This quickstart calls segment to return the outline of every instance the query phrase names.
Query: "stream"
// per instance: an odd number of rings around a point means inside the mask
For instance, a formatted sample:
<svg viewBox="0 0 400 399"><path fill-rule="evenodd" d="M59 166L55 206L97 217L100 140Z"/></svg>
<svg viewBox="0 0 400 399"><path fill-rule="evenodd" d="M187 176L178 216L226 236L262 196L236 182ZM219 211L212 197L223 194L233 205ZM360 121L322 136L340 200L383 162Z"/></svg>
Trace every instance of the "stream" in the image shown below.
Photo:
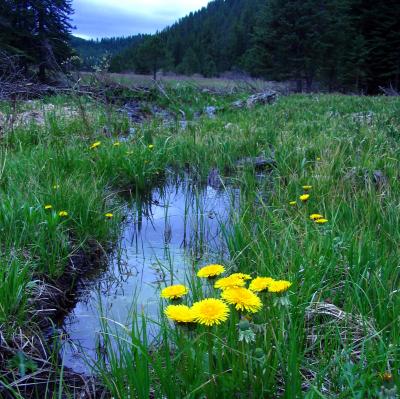
<svg viewBox="0 0 400 399"><path fill-rule="evenodd" d="M231 187L218 189L210 186L196 184L187 177L179 181L171 179L162 188L154 189L146 202L135 201L126 208L127 219L123 224L118 246L109 257L107 268L96 277L83 282L79 295L79 300L74 308L64 320L62 326L63 334L68 338L63 341L62 352L64 365L78 373L90 373L87 361L95 361L97 354L96 348L101 328L101 317L105 317L110 322L130 326L132 312L142 312L150 319L157 320L159 316L160 289L167 285L185 282L185 275L196 267L215 262L221 262L228 257L226 246L223 237L223 226L227 227L233 210L238 206L239 190ZM157 324L149 322L148 327L149 339L157 333Z"/></svg>

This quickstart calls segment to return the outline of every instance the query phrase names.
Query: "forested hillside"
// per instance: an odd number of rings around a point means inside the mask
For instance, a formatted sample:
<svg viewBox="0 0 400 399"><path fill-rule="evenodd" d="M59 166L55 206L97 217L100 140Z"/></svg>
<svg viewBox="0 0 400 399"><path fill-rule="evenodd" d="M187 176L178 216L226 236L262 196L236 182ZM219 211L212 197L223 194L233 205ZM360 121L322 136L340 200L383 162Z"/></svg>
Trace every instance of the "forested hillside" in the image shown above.
<svg viewBox="0 0 400 399"><path fill-rule="evenodd" d="M374 1L368 0L215 0L198 12L192 13L158 34L157 39L148 36L141 45L136 43L115 57L111 65L114 72L130 70L150 73L155 67L186 74L200 73L206 76L216 76L225 71L242 71L258 77L277 80L290 79L298 81L298 90L317 88L371 92L379 92L379 86L392 86L398 89L400 80L400 2L393 0Z"/></svg>
<svg viewBox="0 0 400 399"><path fill-rule="evenodd" d="M320 90L372 93L378 93L381 87L400 88L400 1L393 0L214 0L206 7L185 17L155 35L138 35L125 38L113 38L96 41L86 41L71 36L70 16L73 12L71 0L2 0L0 4L0 53L18 57L18 66L28 74L33 72L43 81L48 70L59 71L78 66L74 62L74 54L78 54L81 60L80 67L84 70L90 70L106 56L110 57L110 72L134 71L140 73L155 73L160 69L187 75L199 73L207 77L217 76L226 71L246 74L271 80L295 80L299 91Z"/></svg>
<svg viewBox="0 0 400 399"><path fill-rule="evenodd" d="M86 70L90 70L101 63L104 57L110 57L120 53L127 48L135 45L142 41L142 35L138 35L136 36L132 36L120 38L119 37L113 38L103 38L99 40L85 40L75 36L71 36L70 39L71 46L76 50L81 60L81 69Z"/></svg>

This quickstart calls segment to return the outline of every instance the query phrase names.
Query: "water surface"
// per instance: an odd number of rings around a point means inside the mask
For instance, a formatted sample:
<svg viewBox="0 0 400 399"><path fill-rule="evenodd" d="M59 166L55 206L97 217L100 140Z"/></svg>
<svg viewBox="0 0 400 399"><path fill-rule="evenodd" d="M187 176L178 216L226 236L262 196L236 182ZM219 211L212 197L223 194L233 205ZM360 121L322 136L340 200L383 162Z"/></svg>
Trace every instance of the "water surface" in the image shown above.
<svg viewBox="0 0 400 399"><path fill-rule="evenodd" d="M96 348L101 327L100 314L118 323L129 326L133 312L142 311L151 319L157 320L159 316L159 300L160 288L173 283L184 283L186 275L199 266L212 262L220 262L227 256L223 238L223 226L228 226L231 212L236 206L239 191L232 189L218 189L207 186L199 186L186 179L179 182L170 182L161 189L155 189L146 202L136 201L127 210L127 220L123 227L118 246L110 258L108 269L93 280L84 282L79 301L65 320L63 327L68 338L63 345L63 357L65 365L78 372L89 372L81 353L95 361ZM155 334L157 326L150 323L149 335Z"/></svg>

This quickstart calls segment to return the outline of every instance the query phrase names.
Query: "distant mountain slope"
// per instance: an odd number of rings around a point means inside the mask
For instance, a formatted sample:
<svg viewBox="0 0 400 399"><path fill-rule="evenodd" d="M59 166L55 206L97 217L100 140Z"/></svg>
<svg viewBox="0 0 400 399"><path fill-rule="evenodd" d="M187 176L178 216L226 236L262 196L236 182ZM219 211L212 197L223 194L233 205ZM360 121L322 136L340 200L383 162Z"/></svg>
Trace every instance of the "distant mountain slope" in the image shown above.
<svg viewBox="0 0 400 399"><path fill-rule="evenodd" d="M111 57L121 52L127 48L142 40L142 35L133 36L118 38L105 38L98 40L87 40L74 36L70 36L70 44L77 52L82 61L82 69L87 70L91 70L95 66L99 64L104 56L108 55Z"/></svg>
<svg viewBox="0 0 400 399"><path fill-rule="evenodd" d="M162 65L165 69L186 74L200 73L206 76L213 76L221 72L238 68L243 69L245 61L244 56L250 45L252 33L256 22L257 12L261 8L262 0L215 0L199 11L191 13L163 31L158 35L162 38L164 54ZM112 71L119 72L126 70L139 69L143 72L143 66L136 48L137 42L116 56L112 65Z"/></svg>
<svg viewBox="0 0 400 399"><path fill-rule="evenodd" d="M115 72L131 71L156 75L157 70L161 69L187 75L199 73L207 77L217 76L226 71L241 72L271 80L296 80L298 91L321 90L372 93L379 93L384 86L400 91L400 0L375 1L371 0L214 0L201 10L192 13L155 35L141 35L123 39L104 39L99 42L78 43L78 50L85 58L85 64L93 64L93 59L107 51L111 56L110 71Z"/></svg>

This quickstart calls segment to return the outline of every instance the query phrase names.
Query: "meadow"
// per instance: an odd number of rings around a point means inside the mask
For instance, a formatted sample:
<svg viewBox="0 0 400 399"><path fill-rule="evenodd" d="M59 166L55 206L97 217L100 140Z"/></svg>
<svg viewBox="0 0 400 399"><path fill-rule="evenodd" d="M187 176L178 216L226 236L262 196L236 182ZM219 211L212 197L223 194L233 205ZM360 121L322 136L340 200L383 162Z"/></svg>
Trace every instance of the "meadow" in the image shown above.
<svg viewBox="0 0 400 399"><path fill-rule="evenodd" d="M281 97L272 105L236 110L227 106L238 96L215 94L184 85L168 89L168 96L158 99L160 105L175 111L183 109L188 118L207 104L224 108L215 118L190 119L186 128L153 120L135 127L135 134L129 134L130 123L127 116L87 98L67 96L50 97L36 102L18 104L18 113L31 108L43 110L43 122L14 124L1 132L0 155L0 324L1 342L0 353L2 396L24 398L25 383L42 365L21 343L19 338L40 335L40 298L47 286L55 286L71 268L70 261L78 253L106 253L114 246L122 222L127 193L135 200L163 183L167 169L178 175L190 172L205 181L211 168L217 168L222 177L234 178L241 191L240 204L232 226L223 236L230 256L210 278L197 276L204 264L199 258L192 273L174 284L185 285L178 301L160 297L159 337L150 343L145 332L148 321L145 314L133 313L131 327L112 328L105 318L103 325L105 360L92 364L93 372L109 397L118 398L324 398L396 398L398 394L400 353L399 286L400 164L400 102L399 98L311 94ZM60 381L56 388L40 391L40 398L78 397L63 378L62 360L54 352L50 360ZM260 184L252 164L238 167L238 160L248 157L269 156L273 147L276 164L268 173L268 180ZM217 280L235 273L249 274L250 280L237 279L231 292L214 287ZM206 298L215 298L214 305L201 313L198 308ZM5 117L16 111L7 103L1 103L0 110ZM168 305L187 305L177 316ZM255 280L257 276L275 280Z"/></svg>

